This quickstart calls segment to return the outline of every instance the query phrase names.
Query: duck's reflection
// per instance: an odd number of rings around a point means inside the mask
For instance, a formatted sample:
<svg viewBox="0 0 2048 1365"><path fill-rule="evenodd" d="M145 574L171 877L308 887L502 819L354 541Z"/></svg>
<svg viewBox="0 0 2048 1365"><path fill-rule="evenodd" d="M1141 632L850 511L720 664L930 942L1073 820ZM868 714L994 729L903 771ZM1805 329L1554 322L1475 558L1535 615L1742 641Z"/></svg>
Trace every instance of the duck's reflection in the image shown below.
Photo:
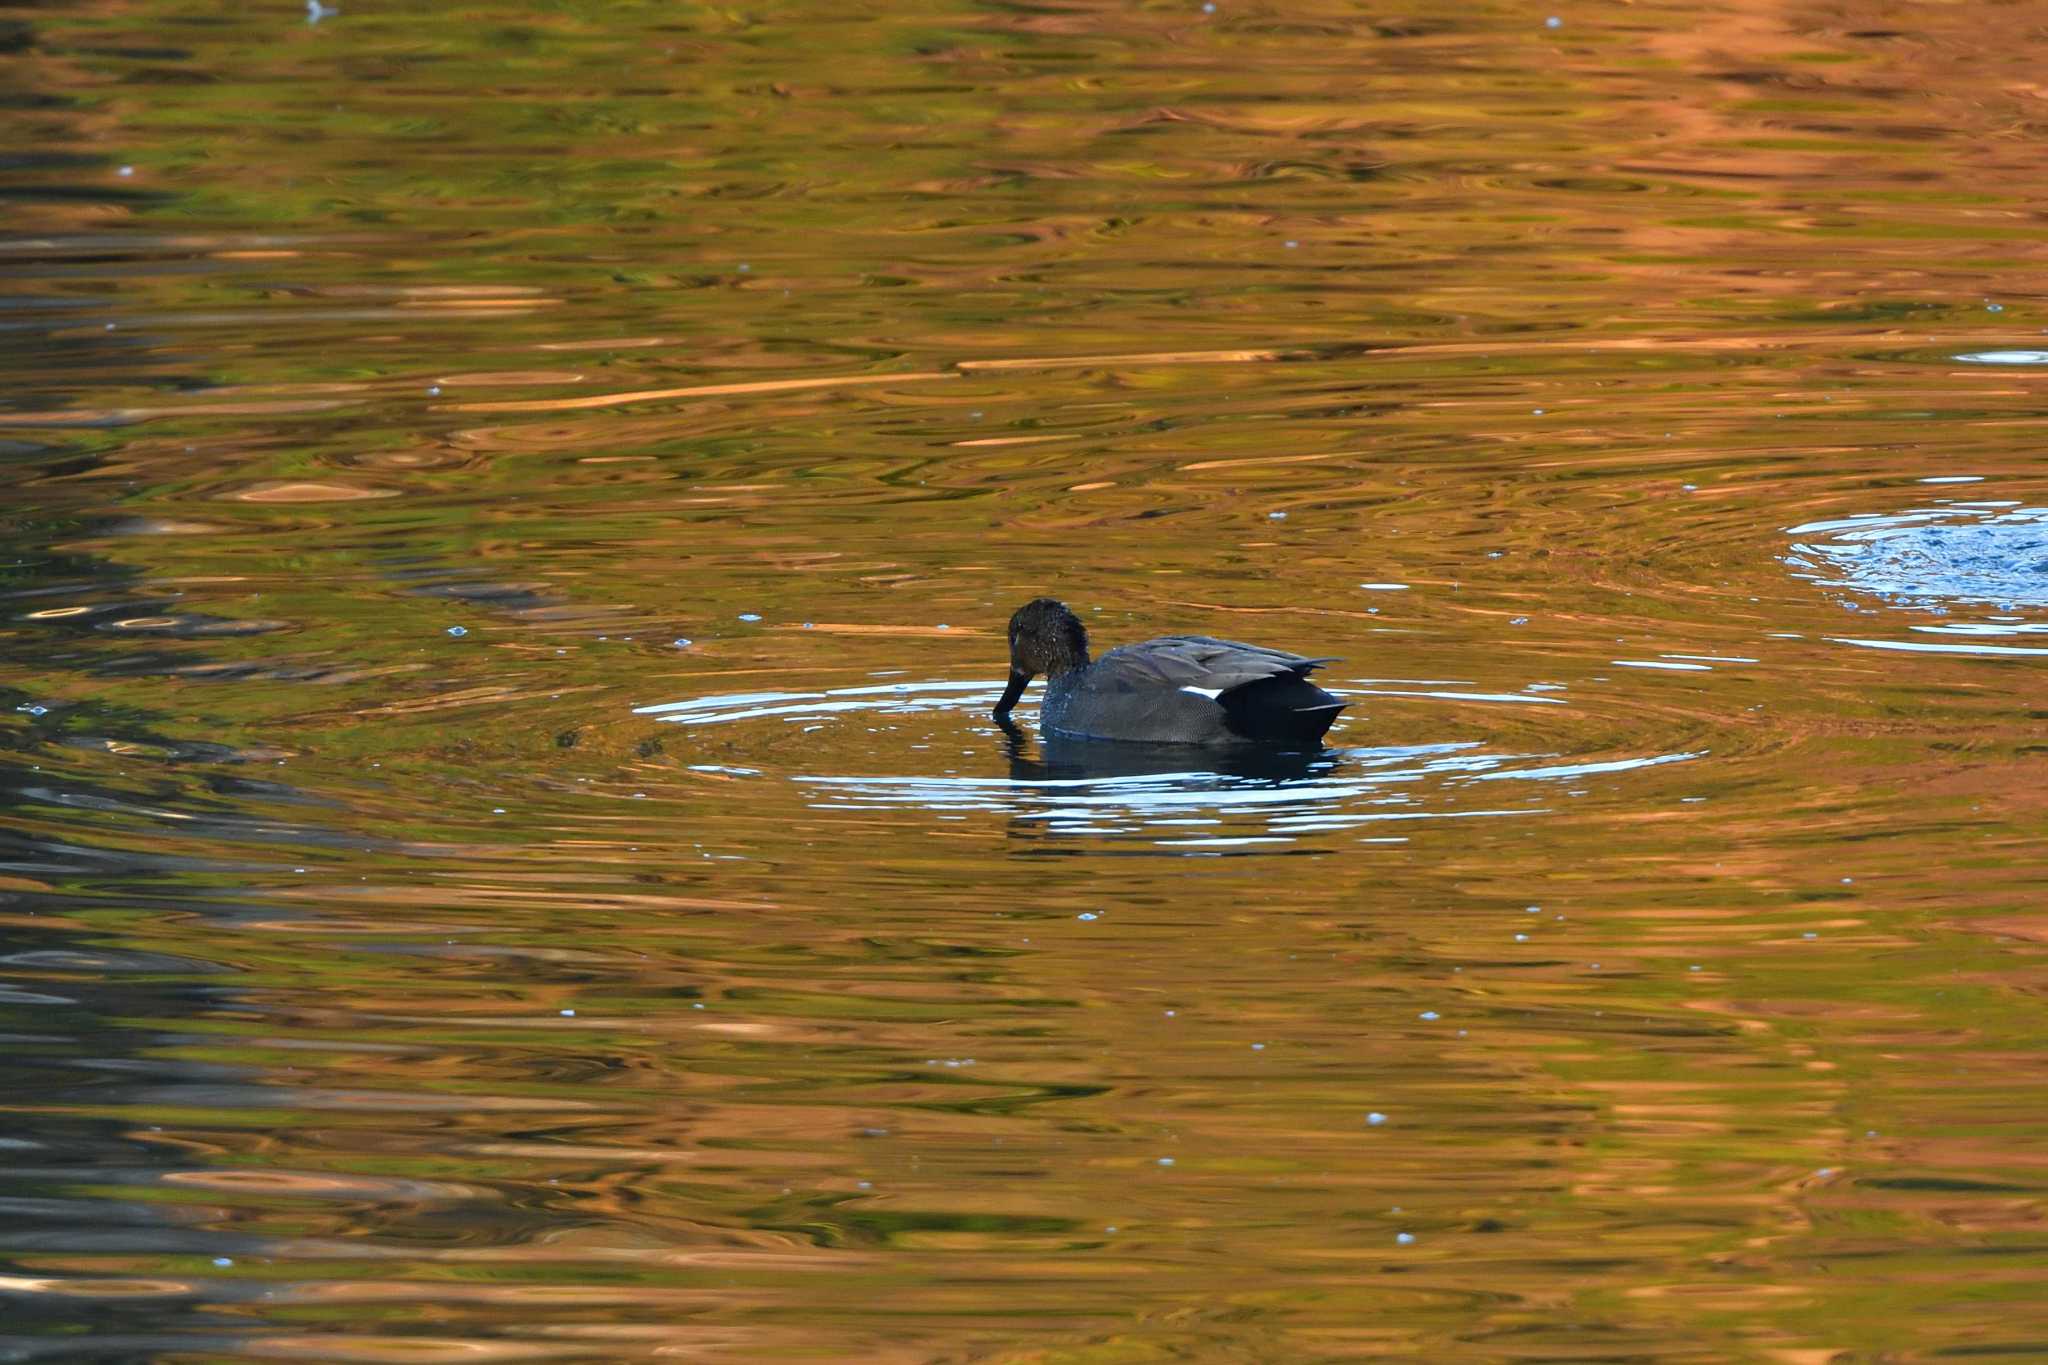
<svg viewBox="0 0 2048 1365"><path fill-rule="evenodd" d="M1342 752L1320 747L1309 750L1291 750L1262 745L1203 746L1102 741L1046 736L1036 739L1010 720L1000 721L1012 780L1020 782L1065 781L1174 776L1198 781L1204 777L1281 784L1323 778L1335 772L1342 764Z"/></svg>

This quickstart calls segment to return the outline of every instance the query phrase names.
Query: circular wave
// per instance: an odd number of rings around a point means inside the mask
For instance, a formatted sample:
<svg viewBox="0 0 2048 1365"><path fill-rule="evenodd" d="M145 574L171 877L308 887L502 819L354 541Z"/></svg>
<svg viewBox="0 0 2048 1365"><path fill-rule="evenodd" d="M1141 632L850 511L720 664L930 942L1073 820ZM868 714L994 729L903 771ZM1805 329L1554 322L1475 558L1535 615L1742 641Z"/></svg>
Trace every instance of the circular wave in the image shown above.
<svg viewBox="0 0 2048 1365"><path fill-rule="evenodd" d="M1348 833L1361 843L1406 843L1413 822L1538 816L1553 809L1546 793L1575 796L1606 775L1697 758L1698 751L1591 757L1503 751L1470 739L1333 749L1306 754L1070 740L993 732L984 716L1000 690L989 683L922 680L816 690L735 693L642 706L635 713L685 727L776 724L808 733L829 729L803 767L785 773L817 811L922 810L935 821L998 820L1047 835L1132 840L1166 852L1201 854L1294 845L1311 836ZM1443 691L1433 680L1386 680L1369 687L1339 688L1340 694L1557 707L1565 704L1544 695ZM692 763L693 770L744 780L774 776L773 738L764 736L760 763ZM840 741L887 728L892 740L845 747ZM919 772L877 772L909 761Z"/></svg>

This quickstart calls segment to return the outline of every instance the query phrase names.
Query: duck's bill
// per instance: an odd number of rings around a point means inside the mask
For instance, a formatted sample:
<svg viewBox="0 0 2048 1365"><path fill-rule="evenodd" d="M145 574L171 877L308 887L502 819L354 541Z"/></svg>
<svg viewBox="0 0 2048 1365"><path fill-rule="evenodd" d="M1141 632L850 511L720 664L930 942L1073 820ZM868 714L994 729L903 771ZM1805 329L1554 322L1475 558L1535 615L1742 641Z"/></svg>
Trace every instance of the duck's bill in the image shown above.
<svg viewBox="0 0 2048 1365"><path fill-rule="evenodd" d="M1005 718L1011 711L1029 683L1032 675L1013 668L1010 673L1008 683L993 712L994 717L999 720Z"/></svg>

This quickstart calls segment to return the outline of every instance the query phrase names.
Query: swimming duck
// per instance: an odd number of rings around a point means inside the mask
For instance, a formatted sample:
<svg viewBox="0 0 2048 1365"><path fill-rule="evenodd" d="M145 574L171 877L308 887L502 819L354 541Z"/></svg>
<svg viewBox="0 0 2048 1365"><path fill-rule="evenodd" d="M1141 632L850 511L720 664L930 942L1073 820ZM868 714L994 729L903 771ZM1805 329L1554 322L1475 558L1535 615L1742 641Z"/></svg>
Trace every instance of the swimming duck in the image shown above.
<svg viewBox="0 0 2048 1365"><path fill-rule="evenodd" d="M1039 716L1043 732L1066 737L1176 744L1275 744L1314 748L1346 703L1308 680L1307 674L1332 658L1310 658L1270 648L1200 636L1168 636L1116 648L1091 663L1086 629L1076 615L1057 599L1037 598L1019 609L1009 622L1011 672L993 716L1003 725L1030 680L1042 672L1048 681Z"/></svg>

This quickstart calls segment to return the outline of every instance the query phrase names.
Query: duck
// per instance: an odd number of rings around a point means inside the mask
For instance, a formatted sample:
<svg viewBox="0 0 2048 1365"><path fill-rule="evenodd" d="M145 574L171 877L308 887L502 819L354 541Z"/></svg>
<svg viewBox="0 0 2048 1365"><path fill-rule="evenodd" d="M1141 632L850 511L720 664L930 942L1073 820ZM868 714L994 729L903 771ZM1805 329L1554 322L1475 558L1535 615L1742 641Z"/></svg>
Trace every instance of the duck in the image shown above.
<svg viewBox="0 0 2048 1365"><path fill-rule="evenodd" d="M1308 680L1309 673L1334 657L1309 657L1262 646L1195 635L1172 635L1114 648L1091 662L1087 629L1071 609L1054 598L1038 597L1017 610L1009 622L1011 667L1008 682L993 712L997 723L1010 728L1009 714L1032 679L1042 673L1048 680L1039 715L1043 733L1064 738L1184 745L1264 745L1314 749L1347 703Z"/></svg>

